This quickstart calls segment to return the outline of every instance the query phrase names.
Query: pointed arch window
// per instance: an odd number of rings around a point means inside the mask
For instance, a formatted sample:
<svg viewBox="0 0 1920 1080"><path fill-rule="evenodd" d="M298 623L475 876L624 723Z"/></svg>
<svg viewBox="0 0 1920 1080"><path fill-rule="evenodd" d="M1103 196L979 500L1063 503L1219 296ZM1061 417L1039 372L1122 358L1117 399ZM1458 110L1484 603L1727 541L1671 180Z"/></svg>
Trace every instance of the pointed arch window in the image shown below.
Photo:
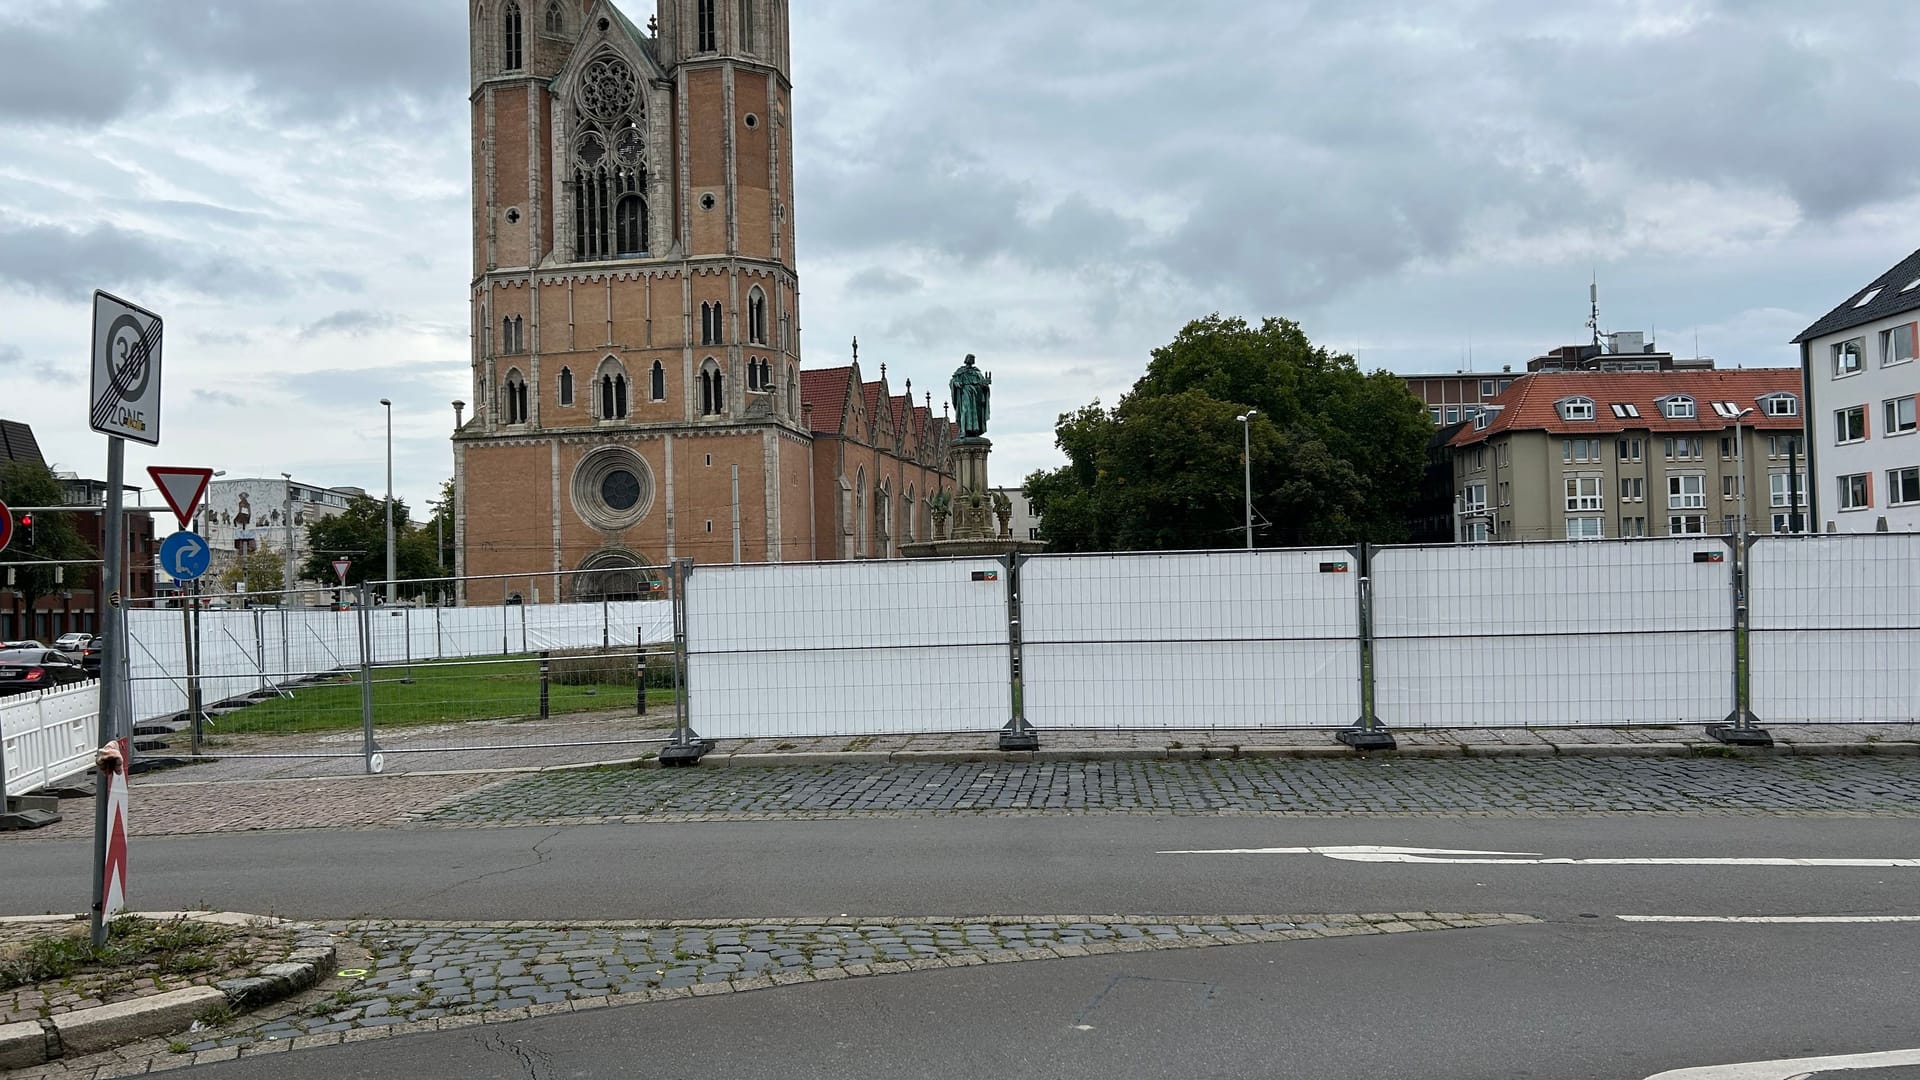
<svg viewBox="0 0 1920 1080"><path fill-rule="evenodd" d="M529 400L528 389L525 379L518 369L511 369L505 379L506 403L506 424L523 424L528 422L529 414Z"/></svg>
<svg viewBox="0 0 1920 1080"><path fill-rule="evenodd" d="M520 316L510 316L503 319L502 333L500 341L502 355L526 352L524 341L524 319Z"/></svg>
<svg viewBox="0 0 1920 1080"><path fill-rule="evenodd" d="M602 52L584 66L573 89L572 174L567 186L572 215L575 259L606 259L647 254L650 243L648 197L650 152L647 141L644 88L629 63L613 52Z"/></svg>
<svg viewBox="0 0 1920 1080"><path fill-rule="evenodd" d="M509 0L503 11L504 70L515 71L524 67L524 46L522 10L517 0Z"/></svg>
<svg viewBox="0 0 1920 1080"><path fill-rule="evenodd" d="M599 403L598 418L602 420L614 420L625 419L628 415L628 389L624 369L616 359L609 357L602 362L597 382L599 391Z"/></svg>
<svg viewBox="0 0 1920 1080"><path fill-rule="evenodd" d="M917 541L915 486L909 483L906 492L903 508L903 516L906 524L905 531L906 537L909 542Z"/></svg>
<svg viewBox="0 0 1920 1080"><path fill-rule="evenodd" d="M758 391L762 388L760 378L760 365L757 359L749 358L747 364L747 390L752 391Z"/></svg>
<svg viewBox="0 0 1920 1080"><path fill-rule="evenodd" d="M716 0L697 0L697 41L696 52L712 52L717 50Z"/></svg>
<svg viewBox="0 0 1920 1080"><path fill-rule="evenodd" d="M701 307L701 345L714 345L724 343L724 318L722 305L718 302L702 302Z"/></svg>
<svg viewBox="0 0 1920 1080"><path fill-rule="evenodd" d="M650 400L657 402L664 401L666 397L664 368L661 362L655 361L652 366L651 373Z"/></svg>
<svg viewBox="0 0 1920 1080"><path fill-rule="evenodd" d="M766 298L765 293L756 286L750 294L748 302L748 334L750 343L767 345Z"/></svg>
<svg viewBox="0 0 1920 1080"><path fill-rule="evenodd" d="M740 45L743 50L752 50L754 45L755 29L753 17L753 6L754 0L739 0L739 37Z"/></svg>
<svg viewBox="0 0 1920 1080"><path fill-rule="evenodd" d="M703 362L699 376L701 395L701 412L703 416L721 415L725 409L725 398L724 375L715 360L710 357Z"/></svg>
<svg viewBox="0 0 1920 1080"><path fill-rule="evenodd" d="M550 0L546 10L545 19L545 30L551 34L563 34L565 26L563 6L560 0Z"/></svg>
<svg viewBox="0 0 1920 1080"><path fill-rule="evenodd" d="M574 403L574 378L570 368L562 367L558 382L558 405L571 407Z"/></svg>
<svg viewBox="0 0 1920 1080"><path fill-rule="evenodd" d="M798 383L797 372L790 365L788 374L787 387L787 409L789 417L798 417L800 412L798 394Z"/></svg>

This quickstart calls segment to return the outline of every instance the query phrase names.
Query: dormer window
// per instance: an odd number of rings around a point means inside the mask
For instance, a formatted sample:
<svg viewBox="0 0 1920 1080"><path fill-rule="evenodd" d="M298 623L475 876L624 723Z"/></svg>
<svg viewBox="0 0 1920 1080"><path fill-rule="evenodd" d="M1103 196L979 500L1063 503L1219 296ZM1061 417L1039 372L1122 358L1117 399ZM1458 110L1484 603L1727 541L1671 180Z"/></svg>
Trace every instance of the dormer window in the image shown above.
<svg viewBox="0 0 1920 1080"><path fill-rule="evenodd" d="M1669 419L1692 419L1697 417L1695 401L1692 397L1682 395L1669 397L1661 399L1660 404L1663 416Z"/></svg>
<svg viewBox="0 0 1920 1080"><path fill-rule="evenodd" d="M1758 403L1766 416L1791 417L1798 415L1798 400L1795 395L1788 393L1776 393L1761 398Z"/></svg>
<svg viewBox="0 0 1920 1080"><path fill-rule="evenodd" d="M1593 420L1595 416L1595 405L1592 399L1583 397L1574 397L1556 401L1556 407L1562 420L1569 421L1586 421Z"/></svg>

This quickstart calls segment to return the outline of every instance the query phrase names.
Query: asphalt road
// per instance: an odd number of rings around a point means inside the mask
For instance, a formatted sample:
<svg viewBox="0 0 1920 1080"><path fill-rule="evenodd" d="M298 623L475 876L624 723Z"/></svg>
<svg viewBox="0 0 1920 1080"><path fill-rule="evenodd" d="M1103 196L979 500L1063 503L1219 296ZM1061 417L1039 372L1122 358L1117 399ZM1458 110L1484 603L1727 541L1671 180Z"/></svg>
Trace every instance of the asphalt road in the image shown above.
<svg viewBox="0 0 1920 1080"><path fill-rule="evenodd" d="M571 1078L914 1078L1045 1077L1051 1080L1111 1080L1116 1077L1277 1077L1334 1080L1416 1077L1431 1080L1642 1078L1669 1069L1769 1058L1920 1046L1910 1003L1920 999L1920 930L1910 926L1630 926L1608 919L1567 923L1091 957L850 980L586 1013L255 1058L192 1069L180 1076L346 1080L400 1076Z"/></svg>
<svg viewBox="0 0 1920 1080"><path fill-rule="evenodd" d="M129 894L136 910L206 906L314 919L364 916L464 920L882 915L1281 913L1423 910L1516 912L1563 919L1590 914L1920 914L1920 868L1713 866L1583 866L1373 865L1306 855L1160 855L1169 849L1369 844L1525 852L1572 857L1920 857L1920 821L1894 818L1673 817L1322 819L1134 815L1069 817L944 817L466 829L397 829L221 834L135 840ZM4 849L0 914L76 910L90 889L87 844L34 842Z"/></svg>

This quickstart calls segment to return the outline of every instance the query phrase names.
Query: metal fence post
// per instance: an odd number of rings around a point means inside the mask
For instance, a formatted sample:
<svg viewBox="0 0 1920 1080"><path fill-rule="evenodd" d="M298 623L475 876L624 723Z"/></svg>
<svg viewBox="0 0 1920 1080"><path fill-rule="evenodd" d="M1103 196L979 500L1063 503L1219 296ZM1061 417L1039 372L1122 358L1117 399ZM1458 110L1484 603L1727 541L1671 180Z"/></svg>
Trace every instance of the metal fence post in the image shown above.
<svg viewBox="0 0 1920 1080"><path fill-rule="evenodd" d="M372 593L369 585L363 582L359 587L358 598L359 617L361 706L363 726L363 754L367 774L376 774L383 771L384 759L377 746L374 733L373 672L374 648L371 617L372 613Z"/></svg>
<svg viewBox="0 0 1920 1080"><path fill-rule="evenodd" d="M550 678L551 674L550 651L542 650L539 654L539 717L543 720L550 719Z"/></svg>
<svg viewBox="0 0 1920 1080"><path fill-rule="evenodd" d="M1751 595L1750 550L1747 536L1743 532L1730 539L1734 557L1731 589L1733 652L1731 677L1733 694L1733 710L1723 723L1707 725L1706 731L1709 736L1724 744L1735 746L1771 747L1774 742L1769 732L1758 726L1749 706L1750 665L1746 658L1750 655L1750 634L1748 628L1748 599Z"/></svg>
<svg viewBox="0 0 1920 1080"><path fill-rule="evenodd" d="M256 643L256 669L260 679L259 691L263 693L269 689L267 675L265 670L266 658L265 636L264 631L265 613L263 609L254 609L252 613L254 617Z"/></svg>
<svg viewBox="0 0 1920 1080"><path fill-rule="evenodd" d="M645 645L645 627L636 627L636 714L642 716L647 715L646 687L647 665L647 657Z"/></svg>
<svg viewBox="0 0 1920 1080"><path fill-rule="evenodd" d="M199 697L198 660L196 653L196 636L194 632L194 615L198 602L198 580L191 582L181 593L182 605L183 655L185 661L187 684L187 704L190 738L190 753L194 756L200 755L202 738L202 721Z"/></svg>
<svg viewBox="0 0 1920 1080"><path fill-rule="evenodd" d="M670 563L674 633L674 680L676 727L672 741L660 751L659 761L663 767L694 765L706 753L714 748L714 741L700 739L692 728L687 690L689 685L687 669L688 635L687 583L692 569L692 560L681 558Z"/></svg>
<svg viewBox="0 0 1920 1080"><path fill-rule="evenodd" d="M1028 557L1016 551L1000 558L1006 574L1007 628L1009 656L1010 694L1010 719L999 732L998 748L1003 751L1033 751L1039 748L1038 733L1024 717L1024 676L1021 619L1020 573L1022 564Z"/></svg>
<svg viewBox="0 0 1920 1080"><path fill-rule="evenodd" d="M1354 552L1359 571L1356 596L1360 662L1359 683L1361 714L1356 724L1337 733L1336 740L1356 750L1391 750L1398 746L1393 736L1378 720L1375 705L1375 673L1376 653L1373 632L1373 583L1371 558L1374 553L1370 546L1364 543Z"/></svg>

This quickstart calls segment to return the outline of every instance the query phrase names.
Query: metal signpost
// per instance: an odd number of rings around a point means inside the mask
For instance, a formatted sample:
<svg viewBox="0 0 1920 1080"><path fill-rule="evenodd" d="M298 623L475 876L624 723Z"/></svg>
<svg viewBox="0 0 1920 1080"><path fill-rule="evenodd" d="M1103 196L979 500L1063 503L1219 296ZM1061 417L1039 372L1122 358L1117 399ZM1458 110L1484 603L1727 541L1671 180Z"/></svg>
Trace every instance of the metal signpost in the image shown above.
<svg viewBox="0 0 1920 1080"><path fill-rule="evenodd" d="M130 735L128 640L121 594L125 566L126 528L123 511L124 444L127 439L158 446L160 422L161 354L163 323L161 317L104 292L95 291L89 414L91 428L108 437L107 502L105 510L103 586L110 591L109 603L100 615L105 643L100 695L99 739L103 746ZM96 821L93 866L92 938L97 947L106 943L107 922L109 782L104 775L96 789Z"/></svg>

